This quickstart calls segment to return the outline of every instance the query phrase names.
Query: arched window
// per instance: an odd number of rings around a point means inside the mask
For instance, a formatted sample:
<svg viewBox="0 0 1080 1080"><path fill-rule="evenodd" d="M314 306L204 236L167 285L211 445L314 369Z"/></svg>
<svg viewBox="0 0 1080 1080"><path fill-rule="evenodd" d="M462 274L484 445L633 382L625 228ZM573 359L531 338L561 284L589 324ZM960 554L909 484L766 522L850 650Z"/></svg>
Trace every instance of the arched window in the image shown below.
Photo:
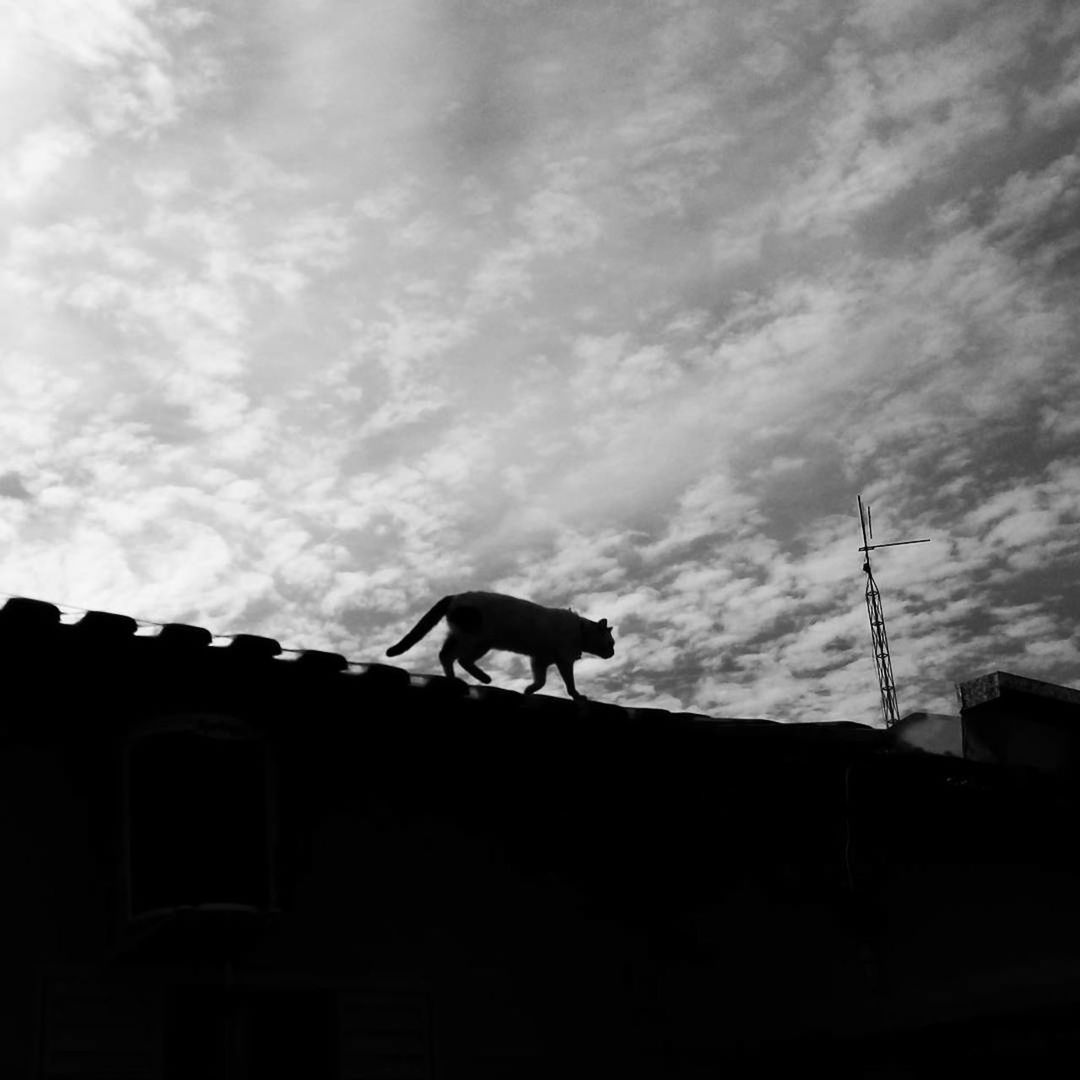
<svg viewBox="0 0 1080 1080"><path fill-rule="evenodd" d="M266 910L274 907L273 825L271 775L268 747L262 736L234 718L211 714L186 714L157 718L130 736L125 761L125 795L126 883L128 917L134 920L183 908L240 908Z"/></svg>

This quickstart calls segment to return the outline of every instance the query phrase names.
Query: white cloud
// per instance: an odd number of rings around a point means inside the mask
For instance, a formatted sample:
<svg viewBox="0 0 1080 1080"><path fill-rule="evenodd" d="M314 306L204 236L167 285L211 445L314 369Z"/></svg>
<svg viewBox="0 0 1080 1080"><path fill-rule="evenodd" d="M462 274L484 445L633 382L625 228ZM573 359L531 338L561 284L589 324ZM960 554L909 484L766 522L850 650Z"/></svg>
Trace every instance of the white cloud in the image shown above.
<svg viewBox="0 0 1080 1080"><path fill-rule="evenodd" d="M1063 216L1075 214L1080 200L1077 181L1080 176L1080 156L1073 152L1056 159L1046 169L1034 174L1016 173L1009 177L998 193L997 210L988 231L992 237L1005 236L1013 243L1029 238L1031 233L1044 233L1056 225Z"/></svg>
<svg viewBox="0 0 1080 1080"><path fill-rule="evenodd" d="M160 55L161 48L142 15L154 8L154 0L91 0L87 3L76 0L42 0L30 6L17 5L14 14L15 28L29 33L58 52L82 65L100 67L114 65L128 55L149 56Z"/></svg>
<svg viewBox="0 0 1080 1080"><path fill-rule="evenodd" d="M849 17L850 24L870 31L878 41L889 42L906 37L918 39L935 28L944 18L973 13L983 6L982 0L885 0L860 0Z"/></svg>
<svg viewBox="0 0 1080 1080"><path fill-rule="evenodd" d="M599 214L581 198L571 193L549 189L536 193L519 213L519 218L539 250L547 254L564 255L576 249L591 246L600 235L602 224Z"/></svg>
<svg viewBox="0 0 1080 1080"><path fill-rule="evenodd" d="M470 312L483 312L504 307L514 302L529 299L532 294L532 278L529 268L534 252L528 244L516 241L502 249L486 254L470 281L470 294L466 309Z"/></svg>
<svg viewBox="0 0 1080 1080"><path fill-rule="evenodd" d="M1066 121L1080 109L1080 47L1073 49L1063 64L1056 84L1045 92L1030 90L1025 92L1027 118L1036 125L1047 127ZM1061 31L1066 32L1064 25Z"/></svg>
<svg viewBox="0 0 1080 1080"><path fill-rule="evenodd" d="M52 124L29 132L22 137L0 167L0 198L19 203L40 194L42 189L70 162L87 156L92 148L92 142L86 134L73 127L60 124Z"/></svg>

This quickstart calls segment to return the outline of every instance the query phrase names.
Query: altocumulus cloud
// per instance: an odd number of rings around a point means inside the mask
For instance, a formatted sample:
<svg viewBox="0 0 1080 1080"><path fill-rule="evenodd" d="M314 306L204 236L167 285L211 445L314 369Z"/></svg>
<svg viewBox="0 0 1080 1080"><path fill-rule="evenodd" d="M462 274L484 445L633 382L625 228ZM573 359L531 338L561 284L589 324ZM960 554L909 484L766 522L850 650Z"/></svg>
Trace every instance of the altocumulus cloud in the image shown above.
<svg viewBox="0 0 1080 1080"><path fill-rule="evenodd" d="M610 619L618 627L616 659L584 663L593 696L726 715L877 721L879 707L863 606L855 493L865 494L881 537L933 536L934 544L883 552L878 567L903 708L952 709L951 682L996 667L1075 684L1080 678L1075 612L1080 478L1075 296L1080 236L1080 13L1065 0L850 0L844 4L654 0L445 4L434 0L199 3L40 0L0 14L4 101L0 197L7 248L1 274L0 589L274 638L371 660L439 594L493 586ZM524 666L508 657L494 665L508 686L523 685ZM408 657L420 669L434 665L434 642Z"/></svg>

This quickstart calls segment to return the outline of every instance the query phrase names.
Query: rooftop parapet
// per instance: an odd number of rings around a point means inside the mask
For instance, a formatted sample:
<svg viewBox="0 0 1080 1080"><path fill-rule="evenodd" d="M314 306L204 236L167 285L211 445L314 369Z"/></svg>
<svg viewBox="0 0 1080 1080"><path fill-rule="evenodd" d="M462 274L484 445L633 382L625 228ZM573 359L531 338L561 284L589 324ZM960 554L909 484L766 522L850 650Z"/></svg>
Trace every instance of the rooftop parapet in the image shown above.
<svg viewBox="0 0 1080 1080"><path fill-rule="evenodd" d="M1080 771L1080 690L999 671L957 684L961 716L964 758L974 761L1029 768L1060 775L1074 775Z"/></svg>

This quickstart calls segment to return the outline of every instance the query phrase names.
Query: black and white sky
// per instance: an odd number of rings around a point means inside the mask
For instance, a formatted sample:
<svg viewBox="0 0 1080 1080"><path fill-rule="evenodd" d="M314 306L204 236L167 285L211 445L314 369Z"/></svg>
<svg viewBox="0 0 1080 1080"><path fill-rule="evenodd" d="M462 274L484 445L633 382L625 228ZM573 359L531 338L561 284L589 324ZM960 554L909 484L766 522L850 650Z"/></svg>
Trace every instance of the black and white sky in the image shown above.
<svg viewBox="0 0 1080 1080"><path fill-rule="evenodd" d="M954 710L954 682L996 669L1077 685L1080 518L1080 5L1059 0L14 0L0 7L0 306L0 591L241 633L372 661L441 594L489 587L614 623L617 657L580 663L579 684L590 696L632 705L784 720L881 720L864 600L857 494L873 505L875 539L934 538L876 555L901 709ZM490 664L503 686L525 685L525 661L505 656ZM436 636L403 658L416 671L435 671Z"/></svg>

